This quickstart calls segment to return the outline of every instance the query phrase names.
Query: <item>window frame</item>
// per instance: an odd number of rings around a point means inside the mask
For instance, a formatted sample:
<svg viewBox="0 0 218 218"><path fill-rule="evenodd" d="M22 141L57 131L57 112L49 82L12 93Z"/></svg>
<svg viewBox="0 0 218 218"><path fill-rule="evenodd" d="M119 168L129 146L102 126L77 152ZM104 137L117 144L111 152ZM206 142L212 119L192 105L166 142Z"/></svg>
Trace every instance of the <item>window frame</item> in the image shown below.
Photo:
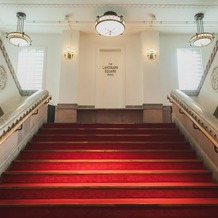
<svg viewBox="0 0 218 218"><path fill-rule="evenodd" d="M33 50L39 49L44 51L43 63L42 70L42 76L41 87L40 89L45 89L46 81L45 82L46 76L46 57L47 51L46 47L40 46L34 46L29 47L25 47L19 48L18 57L17 67L17 71L16 74L22 90L24 91L33 90L35 91L39 89L34 89L35 88L29 89L25 89L25 87L22 87L21 83L19 79L19 56L21 51L27 49L28 51Z"/></svg>
<svg viewBox="0 0 218 218"><path fill-rule="evenodd" d="M196 95L198 91L199 87L201 83L202 78L204 73L203 64L202 56L202 52L201 48L177 48L177 68L178 84L178 88L182 91L189 95ZM183 89L183 87L180 87L180 83L179 79L181 75L180 72L179 65L179 61L178 52L179 50L194 51L198 51L199 56L201 65L200 63L201 73L198 75L200 75L200 79L199 79L197 87L192 89ZM196 73L193 73L193 77L194 75Z"/></svg>

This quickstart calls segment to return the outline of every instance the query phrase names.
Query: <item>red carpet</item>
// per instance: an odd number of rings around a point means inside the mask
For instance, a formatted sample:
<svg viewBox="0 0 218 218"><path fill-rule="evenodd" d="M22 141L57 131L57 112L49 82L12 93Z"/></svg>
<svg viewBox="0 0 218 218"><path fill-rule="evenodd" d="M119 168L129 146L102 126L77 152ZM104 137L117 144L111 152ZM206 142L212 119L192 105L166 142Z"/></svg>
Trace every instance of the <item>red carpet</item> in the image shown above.
<svg viewBox="0 0 218 218"><path fill-rule="evenodd" d="M33 218L67 218L71 217L76 218L213 218L217 218L218 204L218 184L213 182L212 175L197 158L195 153L190 147L188 143L173 124L45 124L2 176L0 186L0 211L1 217Z"/></svg>

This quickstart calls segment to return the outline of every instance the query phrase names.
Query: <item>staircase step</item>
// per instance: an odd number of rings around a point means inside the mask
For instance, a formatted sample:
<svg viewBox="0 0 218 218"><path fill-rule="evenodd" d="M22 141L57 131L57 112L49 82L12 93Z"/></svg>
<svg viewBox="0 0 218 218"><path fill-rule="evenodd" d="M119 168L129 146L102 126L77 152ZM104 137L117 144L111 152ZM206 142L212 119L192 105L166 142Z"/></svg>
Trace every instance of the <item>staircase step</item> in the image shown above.
<svg viewBox="0 0 218 218"><path fill-rule="evenodd" d="M75 159L132 159L186 159L191 159L196 158L196 156L195 152L187 150L175 151L173 150L169 152L170 151L162 150L151 150L137 151L133 152L132 150L127 151L113 150L114 151L108 150L103 150L105 151L99 150L94 151L92 150L83 150L79 151L73 150L46 150L48 151L42 150L43 151L37 150L25 150L20 153L19 158L20 159Z"/></svg>
<svg viewBox="0 0 218 218"><path fill-rule="evenodd" d="M115 128L102 128L98 129L94 128L42 128L37 132L40 134L70 134L89 135L109 135L113 134L118 135L142 135L153 134L151 135L158 134L180 134L178 129L172 128L165 129L157 128L143 128L138 129L132 128L127 129Z"/></svg>
<svg viewBox="0 0 218 218"><path fill-rule="evenodd" d="M4 200L9 199L106 199L115 198L113 199L122 198L218 198L218 186L210 186L206 187L200 186L176 186L176 185L168 187L159 185L160 186L147 187L129 186L103 186L105 187L91 186L87 185L86 187L82 186L60 186L52 184L49 186L34 186L34 183L30 186L21 186L17 183L17 187L8 185L0 186L0 199Z"/></svg>
<svg viewBox="0 0 218 218"><path fill-rule="evenodd" d="M196 162L190 161L175 161L173 164L171 160L171 162L155 160L147 162L130 162L132 161L126 162L93 162L95 161L89 162L74 162L66 161L64 162L60 160L59 161L53 160L36 161L36 160L29 161L17 160L18 161L14 161L13 165L11 166L10 170L46 170L95 170L93 169L100 170L141 170L152 170L169 169L167 170L174 169L180 170L183 169L203 169L203 163L199 161L194 161Z"/></svg>
<svg viewBox="0 0 218 218"><path fill-rule="evenodd" d="M132 183L127 183L123 182L125 183L54 183L22 183L0 183L0 188L2 189L6 188L13 189L27 188L25 189L32 188L44 188L42 187L49 188L79 188L77 189L86 188L116 188L124 188L122 189L131 188L180 188L178 187L187 188L202 188L200 187L207 188L218 188L218 184L213 182L167 182L163 183L159 182L155 182L147 183L149 182L138 183L140 182Z"/></svg>
<svg viewBox="0 0 218 218"><path fill-rule="evenodd" d="M186 142L178 142L170 143L172 142L164 143L165 142L160 143L156 143L152 142L148 143L143 142L127 143L129 142L123 143L111 143L107 142L103 143L92 143L70 142L72 143L66 142L62 143L58 142L31 142L27 145L26 149L31 150L52 150L50 149L58 150L69 149L67 150L74 149L89 149L91 148L95 150L96 149L129 149L127 150L134 149L176 149L174 150L181 149L190 149L190 145Z"/></svg>
<svg viewBox="0 0 218 218"><path fill-rule="evenodd" d="M207 205L210 206L214 205L218 207L218 199L214 198L181 198L183 199L177 198L157 198L159 199L154 198L150 198L146 199L142 198L142 199L139 198L135 199L130 198L127 198L123 199L35 199L29 200L31 199L25 200L26 199L18 200L0 200L0 205L4 205L4 204L17 206L36 205L51 205L80 206L113 206L118 205L116 206L122 205L135 206L139 205L141 206L146 205L144 206L151 205L159 205L166 206L175 205L180 206L184 205L193 206Z"/></svg>
<svg viewBox="0 0 218 218"><path fill-rule="evenodd" d="M218 204L218 184L213 181L212 173L204 168L203 162L197 159L196 155L184 137L173 124L95 124L49 123L44 125L28 144L18 157L1 177L0 184L0 216L5 217L28 218L67 218L72 217L81 218L217 218Z"/></svg>
<svg viewBox="0 0 218 218"><path fill-rule="evenodd" d="M161 199L158 201L147 199L147 201L139 201L138 199L134 201L128 201L129 199L122 201L120 199L116 201L112 201L105 203L102 199L97 201L93 199L91 203L86 200L73 202L67 199L60 201L57 199L51 200L53 201L42 199L28 201L26 205L27 200L19 201L16 200L12 201L6 201L0 202L0 212L3 217L14 217L14 214L16 214L16 218L46 218L50 217L55 218L69 218L73 214L73 218L112 218L110 217L117 218L217 218L217 210L218 208L216 203L213 198L210 202L209 200L205 203L200 199L188 199L186 202L184 199L180 200L171 199L168 201L165 199ZM144 203L149 202L146 204Z"/></svg>
<svg viewBox="0 0 218 218"><path fill-rule="evenodd" d="M163 129L170 128L175 128L175 124L173 123L44 123L43 126L43 128L93 128L97 129L102 128L108 128L106 129L113 128L122 128L126 129L131 128L131 129L136 128L159 128Z"/></svg>
<svg viewBox="0 0 218 218"><path fill-rule="evenodd" d="M146 171L137 171L133 172L129 171L111 171L105 170L107 171L97 171L18 171L9 171L4 173L2 177L2 182L7 183L55 183L66 182L73 183L71 182L80 183L88 182L101 183L108 183L139 182L212 182L211 173L205 170L198 170L180 171L176 170Z"/></svg>
<svg viewBox="0 0 218 218"><path fill-rule="evenodd" d="M129 141L127 142L147 141L147 142L151 141L156 142L161 141L161 142L165 141L176 142L181 141L185 141L184 136L183 136L179 134L171 135L163 134L159 134L151 135L153 134L141 135L125 135L127 136L119 135L113 135L115 134L107 135L89 135L65 134L38 134L33 137L32 141L39 141L44 142L48 141L53 142L53 141L58 142L62 142L69 141L67 142L81 141L86 142L90 141L94 142L99 141L105 142L103 141L112 142L117 141L124 142Z"/></svg>

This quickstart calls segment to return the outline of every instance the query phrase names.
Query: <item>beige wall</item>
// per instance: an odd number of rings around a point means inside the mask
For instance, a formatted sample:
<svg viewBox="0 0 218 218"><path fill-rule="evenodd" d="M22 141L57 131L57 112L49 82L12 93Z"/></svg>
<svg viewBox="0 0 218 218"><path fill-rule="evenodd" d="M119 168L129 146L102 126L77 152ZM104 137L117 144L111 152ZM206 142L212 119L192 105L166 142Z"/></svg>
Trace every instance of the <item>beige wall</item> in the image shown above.
<svg viewBox="0 0 218 218"><path fill-rule="evenodd" d="M169 95L170 91L178 88L177 64L176 53L177 48L191 47L189 45L190 35L166 34L160 34L155 32L151 33L141 33L130 35L124 35L112 38L103 37L96 34L91 34L79 33L73 30L73 47L77 49L74 61L67 61L63 59L63 52L64 46L68 46L67 42L69 31L58 34L31 34L33 41L33 46L45 46L47 50L45 73L45 88L49 91L52 96L51 103L55 105L59 104L76 104L84 106L95 106L96 65L97 61L97 51L102 48L122 48L124 52L125 90L124 97L125 106L141 106L144 104L156 104L171 105L167 99L167 95ZM209 74L198 100L202 104L212 112L216 106L217 102L217 94L211 89L210 80ZM2 91L0 101L8 99L7 108L11 107L10 103L15 102L14 99L18 99L18 95L13 90L17 88L9 82L7 88L9 92L5 95ZM17 65L17 56L19 49L9 44L4 37L5 44L15 69ZM146 57L145 50L150 47L153 47L158 50L158 60L154 61L148 61ZM204 65L206 65L207 60L213 45L210 45L202 50ZM148 38L154 38L154 40L147 41ZM217 60L217 56L216 59L213 68Z"/></svg>
<svg viewBox="0 0 218 218"><path fill-rule="evenodd" d="M214 69L218 67L218 54L216 54L216 55L209 71L207 75L201 90L196 100L202 105L212 114L213 114L218 105L218 90L214 90L211 83L212 75ZM214 44L210 46L210 49L213 48ZM207 60L208 62L208 58L204 58ZM207 62L206 63L207 65Z"/></svg>
<svg viewBox="0 0 218 218"><path fill-rule="evenodd" d="M124 99L125 105L142 105L143 103L142 97L143 93L142 89L143 85L142 80L142 66L141 47L140 34L138 34L127 36L124 35L116 37L109 38L100 36L95 34L91 35L81 34L80 43L79 64L78 87L78 105L95 105L95 97L96 73L96 69L98 58L98 51L101 49L120 49L124 52L122 52L123 61L124 65L122 66L124 71L124 90L125 88ZM115 87L111 87L112 90Z"/></svg>
<svg viewBox="0 0 218 218"><path fill-rule="evenodd" d="M21 100L22 98L16 85L11 74L7 64L3 55L2 50L0 52L0 65L4 68L6 72L7 80L5 88L2 90L0 90L0 106L2 109L4 113L5 113L13 109L17 103L18 104Z"/></svg>

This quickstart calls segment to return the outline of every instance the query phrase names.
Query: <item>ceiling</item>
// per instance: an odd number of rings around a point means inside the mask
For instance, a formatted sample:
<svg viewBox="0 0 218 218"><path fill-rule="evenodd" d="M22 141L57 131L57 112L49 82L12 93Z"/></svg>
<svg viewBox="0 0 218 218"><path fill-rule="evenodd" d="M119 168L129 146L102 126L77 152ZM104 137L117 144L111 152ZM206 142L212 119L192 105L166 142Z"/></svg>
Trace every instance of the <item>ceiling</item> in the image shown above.
<svg viewBox="0 0 218 218"><path fill-rule="evenodd" d="M123 15L126 25L126 30L124 34L131 34L143 31L153 30L163 33L181 33L196 34L196 25L194 19L194 15L200 12L204 13L204 30L207 32L211 32L218 33L218 0L150 0L104 0L100 1L96 0L17 0L0 0L0 31L4 33L14 31L16 31L17 20L16 13L19 12L24 12L26 15L24 30L26 34L35 33L60 33L65 30L79 30L86 33L95 33L95 24L96 16L102 15L107 11L114 11L119 15Z"/></svg>

